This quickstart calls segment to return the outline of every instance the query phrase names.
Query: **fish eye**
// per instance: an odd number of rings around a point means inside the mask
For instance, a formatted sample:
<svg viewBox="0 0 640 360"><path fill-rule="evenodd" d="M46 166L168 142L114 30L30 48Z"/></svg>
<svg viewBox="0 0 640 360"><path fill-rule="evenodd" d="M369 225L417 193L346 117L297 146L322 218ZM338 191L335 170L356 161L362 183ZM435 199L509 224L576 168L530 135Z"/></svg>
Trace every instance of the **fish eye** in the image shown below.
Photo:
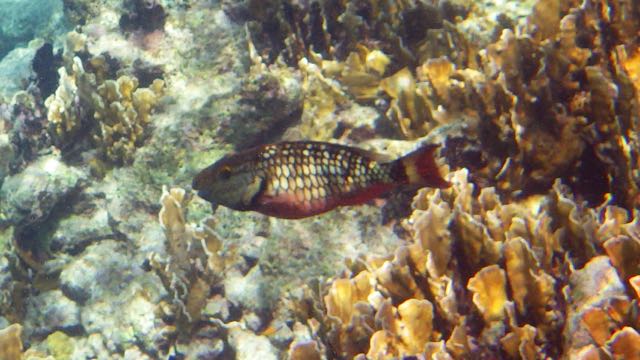
<svg viewBox="0 0 640 360"><path fill-rule="evenodd" d="M231 174L231 167L227 165L225 165L220 169L219 176L224 180L226 180L230 178Z"/></svg>

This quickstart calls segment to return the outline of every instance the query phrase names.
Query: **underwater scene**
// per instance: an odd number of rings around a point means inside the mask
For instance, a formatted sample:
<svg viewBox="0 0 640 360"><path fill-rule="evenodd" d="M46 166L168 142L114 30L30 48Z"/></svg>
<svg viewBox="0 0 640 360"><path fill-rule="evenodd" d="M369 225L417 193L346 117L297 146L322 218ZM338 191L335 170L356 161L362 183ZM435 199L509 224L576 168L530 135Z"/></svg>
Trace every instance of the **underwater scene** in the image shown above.
<svg viewBox="0 0 640 360"><path fill-rule="evenodd" d="M0 0L0 360L166 359L313 360L541 359L640 360L640 1L627 0Z"/></svg>

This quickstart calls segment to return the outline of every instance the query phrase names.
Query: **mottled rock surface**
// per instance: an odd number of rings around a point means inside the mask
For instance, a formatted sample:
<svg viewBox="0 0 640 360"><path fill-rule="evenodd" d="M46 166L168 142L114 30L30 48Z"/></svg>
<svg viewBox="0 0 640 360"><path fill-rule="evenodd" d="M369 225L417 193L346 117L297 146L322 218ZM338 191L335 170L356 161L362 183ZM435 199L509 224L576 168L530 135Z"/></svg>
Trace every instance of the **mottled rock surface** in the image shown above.
<svg viewBox="0 0 640 360"><path fill-rule="evenodd" d="M0 189L0 213L5 218L0 218L0 223L23 226L40 221L48 217L52 209L76 190L84 176L83 172L67 165L55 156L48 156L41 159L27 167L23 172L7 178Z"/></svg>
<svg viewBox="0 0 640 360"><path fill-rule="evenodd" d="M27 310L25 322L25 333L39 337L46 336L52 332L60 330L72 334L80 334L83 330L80 318L80 309L78 305L67 297L59 290L51 290L29 298L27 305Z"/></svg>

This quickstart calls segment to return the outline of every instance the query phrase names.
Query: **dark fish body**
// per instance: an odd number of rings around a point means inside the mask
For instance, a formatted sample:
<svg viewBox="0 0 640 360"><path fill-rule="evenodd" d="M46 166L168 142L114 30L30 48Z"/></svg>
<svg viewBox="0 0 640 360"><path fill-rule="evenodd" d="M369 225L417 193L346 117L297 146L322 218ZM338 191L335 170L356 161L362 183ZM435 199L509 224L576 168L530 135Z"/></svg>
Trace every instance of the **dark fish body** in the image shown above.
<svg viewBox="0 0 640 360"><path fill-rule="evenodd" d="M433 155L437 146L428 145L394 161L378 162L375 154L357 148L329 143L302 141L298 142L285 142L262 146L226 156L197 174L193 181L193 189L198 191L198 195L215 205L219 204L237 210L245 211L252 210L271 216L291 219L302 218L322 213L340 206L361 204L378 197L398 186L407 185L425 186L442 188L449 185L439 174Z"/></svg>

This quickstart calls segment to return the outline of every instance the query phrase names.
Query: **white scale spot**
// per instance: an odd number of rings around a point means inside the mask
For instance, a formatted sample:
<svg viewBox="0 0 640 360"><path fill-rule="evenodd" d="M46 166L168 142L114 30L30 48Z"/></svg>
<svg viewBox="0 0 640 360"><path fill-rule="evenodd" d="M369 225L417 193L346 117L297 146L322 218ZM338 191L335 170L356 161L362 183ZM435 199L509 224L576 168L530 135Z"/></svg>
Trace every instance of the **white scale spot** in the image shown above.
<svg viewBox="0 0 640 360"><path fill-rule="evenodd" d="M289 169L289 167L287 166L282 166L282 175L286 178L290 176L291 175Z"/></svg>
<svg viewBox="0 0 640 360"><path fill-rule="evenodd" d="M280 181L280 186L282 190L286 192L288 189L288 180L287 182L286 178L281 178Z"/></svg>
<svg viewBox="0 0 640 360"><path fill-rule="evenodd" d="M297 188L304 188L304 182L302 178L303 177L297 177L296 180L296 184Z"/></svg>

